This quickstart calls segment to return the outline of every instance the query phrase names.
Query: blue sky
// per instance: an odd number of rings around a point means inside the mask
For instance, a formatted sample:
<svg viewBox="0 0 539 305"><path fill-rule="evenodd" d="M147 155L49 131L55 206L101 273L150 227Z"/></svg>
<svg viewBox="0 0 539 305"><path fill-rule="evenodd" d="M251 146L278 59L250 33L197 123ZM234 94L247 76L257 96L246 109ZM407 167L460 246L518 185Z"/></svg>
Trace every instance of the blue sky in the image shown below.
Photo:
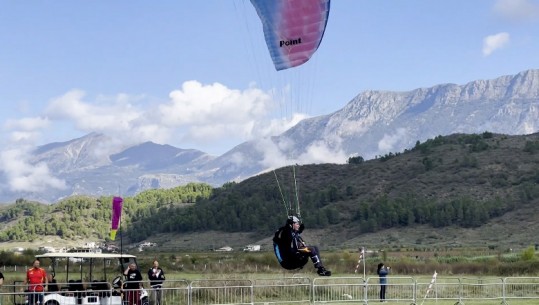
<svg viewBox="0 0 539 305"><path fill-rule="evenodd" d="M182 148L193 148L218 155L247 140L280 133L303 118L327 114L338 110L363 90L406 91L443 83L463 84L478 79L489 79L539 67L539 0L459 0L443 1L421 0L400 1L388 0L336 0L332 2L326 33L319 49L311 60L301 67L278 72L274 69L263 39L261 24L251 3L247 0L153 1L29 1L2 0L0 14L0 129L0 168L7 176L27 179L33 169L25 160L25 155L31 148L44 143L65 141L93 132L105 133L123 144L149 140Z"/></svg>

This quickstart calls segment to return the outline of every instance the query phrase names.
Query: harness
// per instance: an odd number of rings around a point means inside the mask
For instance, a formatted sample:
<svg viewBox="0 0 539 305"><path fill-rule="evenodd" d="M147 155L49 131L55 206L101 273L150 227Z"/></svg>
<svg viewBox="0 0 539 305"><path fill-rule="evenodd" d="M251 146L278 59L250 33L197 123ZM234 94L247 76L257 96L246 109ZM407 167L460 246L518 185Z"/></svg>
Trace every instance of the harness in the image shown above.
<svg viewBox="0 0 539 305"><path fill-rule="evenodd" d="M274 253L278 261L282 267L288 270L301 269L307 263L309 258L307 254L309 252L307 248L298 247L298 241L303 242L300 235L293 236L291 241L295 245L287 244L287 241L283 239L283 233L285 233L285 227L281 227L275 234L273 240ZM292 253L293 248L294 245L296 250L297 248L298 253Z"/></svg>

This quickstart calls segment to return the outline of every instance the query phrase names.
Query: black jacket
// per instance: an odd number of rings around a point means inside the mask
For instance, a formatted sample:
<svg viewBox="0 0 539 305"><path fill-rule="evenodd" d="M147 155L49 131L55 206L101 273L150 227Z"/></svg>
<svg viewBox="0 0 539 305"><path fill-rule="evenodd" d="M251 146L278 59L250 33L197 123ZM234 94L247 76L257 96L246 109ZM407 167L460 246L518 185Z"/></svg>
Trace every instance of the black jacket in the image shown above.
<svg viewBox="0 0 539 305"><path fill-rule="evenodd" d="M300 255L298 249L303 246L303 241L300 234L304 231L304 226L305 225L301 224L298 231L294 231L292 228L292 224L288 224L278 229L274 235L273 242L279 246L283 259L290 258L295 258Z"/></svg>
<svg viewBox="0 0 539 305"><path fill-rule="evenodd" d="M154 269L153 267L148 270L148 279L150 280L150 284L152 287L155 286L162 285L165 279L165 275L163 270L161 268L157 268L157 269L154 273Z"/></svg>

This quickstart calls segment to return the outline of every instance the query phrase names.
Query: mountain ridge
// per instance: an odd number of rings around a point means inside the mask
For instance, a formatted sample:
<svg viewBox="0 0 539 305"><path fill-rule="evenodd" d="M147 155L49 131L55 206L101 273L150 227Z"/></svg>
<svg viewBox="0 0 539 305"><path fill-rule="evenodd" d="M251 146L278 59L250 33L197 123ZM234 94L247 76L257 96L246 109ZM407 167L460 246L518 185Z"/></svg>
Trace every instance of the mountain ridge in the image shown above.
<svg viewBox="0 0 539 305"><path fill-rule="evenodd" d="M40 193L11 192L0 180L0 201L13 201L17 198L37 199L50 202L75 194L116 194L119 187L127 191L126 195L133 195L154 185L182 185L190 181L200 181L216 186L232 181L237 182L272 169L292 164L344 163L349 156L359 155L367 159L413 147L416 141L423 141L436 136L457 133L480 133L486 131L505 134L529 134L539 131L539 69L530 69L514 75L508 75L489 80L475 80L462 85L443 84L401 92L368 90L357 95L341 109L330 114L306 119L279 135L267 138L256 139L239 144L219 157L196 150L182 149L163 144L145 144L155 148L146 154L143 146L138 154L133 154L139 144L132 146L123 145L116 139L97 133L92 133L80 138L60 143L50 143L35 149L31 163L46 163L52 174L66 182L67 188L63 190L48 189Z"/></svg>
<svg viewBox="0 0 539 305"><path fill-rule="evenodd" d="M539 133L512 136L485 132L481 134L455 134L435 137L402 152L390 153L371 160L352 159L346 164L312 164L281 168L212 190L206 185L190 186L142 192L133 197L125 197L124 241L128 244L144 241L158 242L161 249L180 250L208 250L210 245L239 247L251 243L262 244L265 249L271 249L271 235L286 219L283 203L293 201L299 196L302 219L308 228L305 235L309 242L330 249L356 248L360 246L375 247L469 247L524 248L535 242L534 231L521 228L539 228L536 218L539 214ZM38 208L24 211L26 202L22 200L2 211L0 236L4 239L32 234L34 240L40 240L40 231L60 232L68 237L101 235L101 239L105 237L110 224L110 196L95 197L73 196L52 205L32 204Z"/></svg>

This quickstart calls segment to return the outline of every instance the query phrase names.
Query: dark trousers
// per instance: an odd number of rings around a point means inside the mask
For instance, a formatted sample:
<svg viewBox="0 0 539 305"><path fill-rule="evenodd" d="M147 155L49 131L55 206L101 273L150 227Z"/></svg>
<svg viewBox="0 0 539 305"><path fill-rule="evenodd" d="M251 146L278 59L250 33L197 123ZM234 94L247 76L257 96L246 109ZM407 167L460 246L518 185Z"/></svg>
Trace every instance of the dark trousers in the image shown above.
<svg viewBox="0 0 539 305"><path fill-rule="evenodd" d="M161 305L162 303L162 292L161 285L155 285L157 286L152 286L153 290L153 298L152 296L153 301L152 304L155 305Z"/></svg>
<svg viewBox="0 0 539 305"><path fill-rule="evenodd" d="M43 305L44 292L33 292L29 294L28 295L28 304L30 305L34 305L38 304Z"/></svg>
<svg viewBox="0 0 539 305"><path fill-rule="evenodd" d="M319 268L324 266L320 257L319 250L317 246L305 246L307 247L300 248L300 253L306 255L310 258L313 263L315 268Z"/></svg>
<svg viewBox="0 0 539 305"><path fill-rule="evenodd" d="M380 287L380 300L385 300L386 286L386 284L381 284Z"/></svg>
<svg viewBox="0 0 539 305"><path fill-rule="evenodd" d="M315 268L323 267L322 261L321 261L318 248L317 246L306 246L299 249L297 254L295 253L293 254L289 252L293 249L282 252L278 245L274 243L274 250L277 257L281 266L286 269L291 270L301 268L306 264L309 258L310 258L313 263Z"/></svg>

